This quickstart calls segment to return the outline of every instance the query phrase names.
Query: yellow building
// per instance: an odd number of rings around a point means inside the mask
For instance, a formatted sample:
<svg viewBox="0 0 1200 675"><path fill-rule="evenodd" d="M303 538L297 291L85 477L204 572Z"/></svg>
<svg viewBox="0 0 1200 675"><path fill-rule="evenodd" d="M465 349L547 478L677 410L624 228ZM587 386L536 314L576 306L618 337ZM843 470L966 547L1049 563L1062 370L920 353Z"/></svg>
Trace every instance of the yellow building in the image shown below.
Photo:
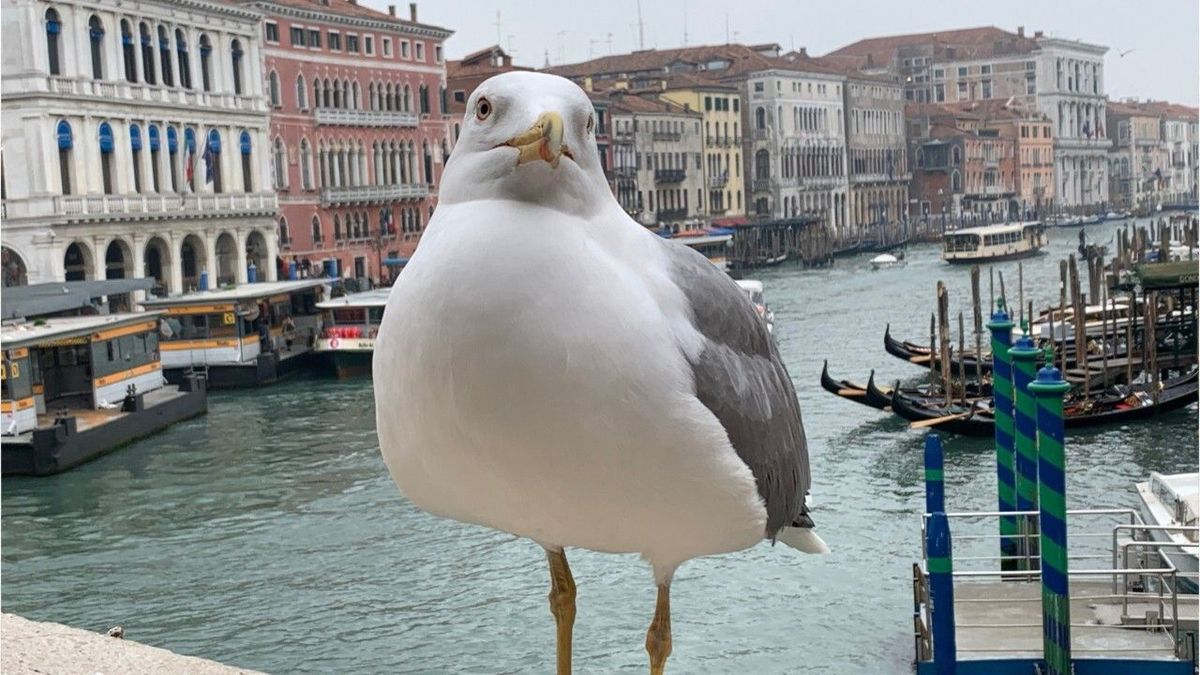
<svg viewBox="0 0 1200 675"><path fill-rule="evenodd" d="M740 96L735 86L684 74L677 74L666 79L660 98L688 109L702 113L704 147L703 156L704 188L701 203L705 212L716 219L743 216L746 212L744 200L745 188L742 157L742 118Z"/></svg>

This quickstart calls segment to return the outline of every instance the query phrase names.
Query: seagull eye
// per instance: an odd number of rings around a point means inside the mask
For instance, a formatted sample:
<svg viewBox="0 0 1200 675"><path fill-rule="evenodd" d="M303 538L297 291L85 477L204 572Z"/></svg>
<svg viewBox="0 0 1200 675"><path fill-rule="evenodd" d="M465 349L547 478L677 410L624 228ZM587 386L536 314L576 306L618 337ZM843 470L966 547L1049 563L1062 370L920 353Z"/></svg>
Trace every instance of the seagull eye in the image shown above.
<svg viewBox="0 0 1200 675"><path fill-rule="evenodd" d="M481 121L485 120L489 117L493 110L492 105L488 99L481 97L477 103L476 108L476 118Z"/></svg>
<svg viewBox="0 0 1200 675"><path fill-rule="evenodd" d="M594 127L594 115L589 115L587 122L586 128L588 132L592 131Z"/></svg>

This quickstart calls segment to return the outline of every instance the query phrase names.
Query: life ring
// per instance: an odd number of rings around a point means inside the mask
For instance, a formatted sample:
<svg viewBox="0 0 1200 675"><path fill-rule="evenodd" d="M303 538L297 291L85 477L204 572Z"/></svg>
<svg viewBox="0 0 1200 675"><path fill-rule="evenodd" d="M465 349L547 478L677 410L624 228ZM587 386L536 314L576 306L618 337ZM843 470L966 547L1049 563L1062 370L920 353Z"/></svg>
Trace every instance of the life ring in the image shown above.
<svg viewBox="0 0 1200 675"><path fill-rule="evenodd" d="M339 339L335 337L330 339L329 343L330 349L334 349L338 348L339 344Z"/></svg>

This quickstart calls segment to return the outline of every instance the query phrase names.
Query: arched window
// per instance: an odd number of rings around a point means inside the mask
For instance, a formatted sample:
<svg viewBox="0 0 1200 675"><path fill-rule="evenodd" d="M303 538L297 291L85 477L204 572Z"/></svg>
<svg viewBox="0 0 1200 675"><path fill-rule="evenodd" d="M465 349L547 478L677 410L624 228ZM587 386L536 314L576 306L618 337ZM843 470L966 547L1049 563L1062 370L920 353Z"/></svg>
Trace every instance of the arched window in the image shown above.
<svg viewBox="0 0 1200 675"><path fill-rule="evenodd" d="M412 112L411 89L409 85L405 83L403 90L402 100L400 101L401 105L397 107L404 112Z"/></svg>
<svg viewBox="0 0 1200 675"><path fill-rule="evenodd" d="M286 154L286 150L281 137L276 137L272 150L272 178L275 189L286 189L287 185Z"/></svg>
<svg viewBox="0 0 1200 675"><path fill-rule="evenodd" d="M770 159L768 151L764 149L756 152L755 157L755 178L758 180L767 180L770 176Z"/></svg>
<svg viewBox="0 0 1200 675"><path fill-rule="evenodd" d="M57 144L59 152L59 165L62 194L67 195L72 194L72 163L73 133L70 125L67 121L63 120L57 124L56 130Z"/></svg>
<svg viewBox="0 0 1200 675"><path fill-rule="evenodd" d="M152 179L151 185L152 191L156 193L161 192L160 177L160 157L161 139L158 127L152 125L148 127L147 133L150 156L151 179Z"/></svg>
<svg viewBox="0 0 1200 675"><path fill-rule="evenodd" d="M134 185L134 192L141 193L142 189L141 164L141 154L143 145L140 127L133 123L129 128L130 143L132 162L131 161Z"/></svg>
<svg viewBox="0 0 1200 675"><path fill-rule="evenodd" d="M361 94L358 80L352 82L351 87L351 108L357 110L361 108L361 100L360 98Z"/></svg>
<svg viewBox="0 0 1200 675"><path fill-rule="evenodd" d="M433 184L433 160L429 144L427 141L423 143L424 165L424 174L425 182L428 186Z"/></svg>
<svg viewBox="0 0 1200 675"><path fill-rule="evenodd" d="M231 55L231 63L234 91L235 94L239 95L243 94L242 72L243 68L243 59L244 53L239 40L235 39L231 43L230 51Z"/></svg>
<svg viewBox="0 0 1200 675"><path fill-rule="evenodd" d="M199 39L201 76L202 82L202 87L205 92L211 91L211 72L210 67L212 47L210 40L207 35L202 34Z"/></svg>
<svg viewBox="0 0 1200 675"><path fill-rule="evenodd" d="M243 182L243 193L254 193L253 176L252 147L251 137L247 130L242 130L239 136L239 147L241 159L241 170Z"/></svg>
<svg viewBox="0 0 1200 675"><path fill-rule="evenodd" d="M183 152L185 160L184 179L187 191L195 193L195 175L197 168L196 163L197 147L195 129L190 127L184 129L184 148Z"/></svg>
<svg viewBox="0 0 1200 675"><path fill-rule="evenodd" d="M114 138L111 126L106 122L100 124L98 139L101 161L103 192L106 194L113 194L114 190L112 165L113 161Z"/></svg>
<svg viewBox="0 0 1200 675"><path fill-rule="evenodd" d="M313 243L321 243L323 240L323 235L320 218L316 215L314 215L311 222L312 236ZM335 233L337 226L337 217L335 214Z"/></svg>
<svg viewBox="0 0 1200 675"><path fill-rule="evenodd" d="M174 192L181 192L182 188L180 182L178 173L180 165L178 160L179 156L179 142L177 129L170 127L166 127L166 134L168 154L168 169L170 181L170 190Z"/></svg>
<svg viewBox="0 0 1200 675"><path fill-rule="evenodd" d="M296 85L297 107L302 110L306 110L308 106L307 86L304 76L301 74L297 76Z"/></svg>
<svg viewBox="0 0 1200 675"><path fill-rule="evenodd" d="M951 175L952 191L955 192L962 192L962 180L961 175L958 170L954 170Z"/></svg>
<svg viewBox="0 0 1200 675"><path fill-rule="evenodd" d="M280 217L278 224L278 235L280 246L285 248L290 246L291 241L290 237L290 233L286 217ZM314 221L316 221L314 231L314 235L319 231L319 222L314 215Z"/></svg>
<svg viewBox="0 0 1200 675"><path fill-rule="evenodd" d="M311 146L306 138L301 140L300 151L300 163L302 182L302 189L307 190L314 190L313 181Z"/></svg>
<svg viewBox="0 0 1200 675"><path fill-rule="evenodd" d="M153 40L148 26L145 22L139 23L139 39L142 52L143 74L143 81L148 84L156 84L154 57Z"/></svg>
<svg viewBox="0 0 1200 675"><path fill-rule="evenodd" d="M51 8L44 13L48 64L48 70L51 75L61 75L62 55L62 43L61 39L62 23L58 13L55 9Z"/></svg>
<svg viewBox="0 0 1200 675"><path fill-rule="evenodd" d="M221 165L221 153L222 147L220 134L217 129L211 129L208 134L204 155L205 171L206 171L205 182L211 182L215 193L223 193L223 187Z"/></svg>
<svg viewBox="0 0 1200 675"><path fill-rule="evenodd" d="M312 103L314 108L323 108L324 106L322 100L322 83L319 78L315 78L313 88L313 99Z"/></svg>
<svg viewBox="0 0 1200 675"><path fill-rule="evenodd" d="M276 71L272 70L269 74L268 79L268 86L269 100L271 105L277 107L282 106L281 95L281 89L279 77Z"/></svg>
<svg viewBox="0 0 1200 675"><path fill-rule="evenodd" d="M126 80L130 82L137 82L136 56L135 54L134 37L129 22L123 19L120 23L124 72Z"/></svg>
<svg viewBox="0 0 1200 675"><path fill-rule="evenodd" d="M175 34L177 56L180 78L180 85L185 88L191 89L192 85L190 69L190 62L187 41L183 32L181 29L176 29Z"/></svg>
<svg viewBox="0 0 1200 675"><path fill-rule="evenodd" d="M339 216L335 214L333 221L334 226L334 230L333 237L335 241L340 240L342 236L341 224Z"/></svg>
<svg viewBox="0 0 1200 675"><path fill-rule="evenodd" d="M333 107L332 90L332 86L329 79L324 79L323 86L322 99L323 107L328 108Z"/></svg>
<svg viewBox="0 0 1200 675"><path fill-rule="evenodd" d="M961 164L962 160L962 151L960 146L953 146L952 151L952 163L956 165Z"/></svg>
<svg viewBox="0 0 1200 675"><path fill-rule="evenodd" d="M98 16L92 15L88 22L92 77L98 80L104 78L103 57L104 46L103 41L105 31L102 22Z"/></svg>
<svg viewBox="0 0 1200 675"><path fill-rule="evenodd" d="M424 84L421 84L419 88L419 93L420 113L426 114L430 113L429 92L428 87Z"/></svg>
<svg viewBox="0 0 1200 675"><path fill-rule="evenodd" d="M161 64L161 75L162 83L166 86L174 86L174 72L171 61L171 46L167 31L165 27L159 26L157 30Z"/></svg>

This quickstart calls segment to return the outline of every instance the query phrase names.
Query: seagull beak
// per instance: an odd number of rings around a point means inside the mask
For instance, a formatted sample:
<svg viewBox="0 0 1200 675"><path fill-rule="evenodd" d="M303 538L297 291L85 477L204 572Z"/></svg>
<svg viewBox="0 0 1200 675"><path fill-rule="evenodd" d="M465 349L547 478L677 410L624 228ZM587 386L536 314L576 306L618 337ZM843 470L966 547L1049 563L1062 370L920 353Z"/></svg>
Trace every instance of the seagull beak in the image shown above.
<svg viewBox="0 0 1200 675"><path fill-rule="evenodd" d="M557 112L549 111L541 114L529 130L507 141L503 145L518 149L517 165L539 160L544 160L556 169L561 155L573 158L567 146L563 144L563 120Z"/></svg>

